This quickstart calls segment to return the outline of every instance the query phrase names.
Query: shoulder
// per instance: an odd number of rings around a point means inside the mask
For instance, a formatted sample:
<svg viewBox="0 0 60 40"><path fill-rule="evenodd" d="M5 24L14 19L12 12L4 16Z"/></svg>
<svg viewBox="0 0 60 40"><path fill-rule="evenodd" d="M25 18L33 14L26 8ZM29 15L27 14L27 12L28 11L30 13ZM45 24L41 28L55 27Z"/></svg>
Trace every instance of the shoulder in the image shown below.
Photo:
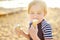
<svg viewBox="0 0 60 40"><path fill-rule="evenodd" d="M47 28L51 28L51 25L44 19L41 24L42 25L42 29Z"/></svg>

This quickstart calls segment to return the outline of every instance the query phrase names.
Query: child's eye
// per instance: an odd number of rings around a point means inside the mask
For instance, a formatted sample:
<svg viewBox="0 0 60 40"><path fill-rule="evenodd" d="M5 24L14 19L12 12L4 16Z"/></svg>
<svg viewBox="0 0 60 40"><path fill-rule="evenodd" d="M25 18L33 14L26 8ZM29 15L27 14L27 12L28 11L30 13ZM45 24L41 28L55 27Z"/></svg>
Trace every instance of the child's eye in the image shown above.
<svg viewBox="0 0 60 40"><path fill-rule="evenodd" d="M31 13L29 14L33 14L35 13Z"/></svg>
<svg viewBox="0 0 60 40"><path fill-rule="evenodd" d="M42 13L38 13L36 14L40 14Z"/></svg>

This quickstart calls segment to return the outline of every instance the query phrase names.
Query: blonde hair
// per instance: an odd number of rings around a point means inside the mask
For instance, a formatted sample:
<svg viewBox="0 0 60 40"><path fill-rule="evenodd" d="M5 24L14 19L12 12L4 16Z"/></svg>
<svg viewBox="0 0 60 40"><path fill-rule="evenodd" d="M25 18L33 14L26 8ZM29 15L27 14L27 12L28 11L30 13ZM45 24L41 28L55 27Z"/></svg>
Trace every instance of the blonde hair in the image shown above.
<svg viewBox="0 0 60 40"><path fill-rule="evenodd" d="M28 6L28 14L29 12L31 7L34 5L39 4L43 9L45 14L46 12L47 14L47 8L45 2L41 1L32 1Z"/></svg>

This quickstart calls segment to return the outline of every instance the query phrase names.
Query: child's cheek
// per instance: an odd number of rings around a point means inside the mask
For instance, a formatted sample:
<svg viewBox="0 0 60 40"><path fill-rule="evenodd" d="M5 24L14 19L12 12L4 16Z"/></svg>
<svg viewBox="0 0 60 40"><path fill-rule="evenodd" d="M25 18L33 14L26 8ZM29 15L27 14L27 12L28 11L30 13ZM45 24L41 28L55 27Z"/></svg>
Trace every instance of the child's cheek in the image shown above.
<svg viewBox="0 0 60 40"><path fill-rule="evenodd" d="M34 20L33 19L33 16L30 16L30 21Z"/></svg>
<svg viewBox="0 0 60 40"><path fill-rule="evenodd" d="M43 19L43 16L41 16L38 18L38 19L40 23Z"/></svg>
<svg viewBox="0 0 60 40"><path fill-rule="evenodd" d="M30 19L33 19L35 17L32 15L30 15Z"/></svg>

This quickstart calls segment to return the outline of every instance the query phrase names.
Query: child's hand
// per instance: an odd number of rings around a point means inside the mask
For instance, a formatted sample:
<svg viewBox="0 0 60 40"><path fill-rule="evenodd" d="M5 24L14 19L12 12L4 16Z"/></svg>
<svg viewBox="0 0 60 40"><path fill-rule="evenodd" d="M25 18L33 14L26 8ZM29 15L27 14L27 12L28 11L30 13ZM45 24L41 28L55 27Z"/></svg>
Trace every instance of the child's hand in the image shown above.
<svg viewBox="0 0 60 40"><path fill-rule="evenodd" d="M38 37L38 35L37 37L38 29L36 26L36 30L32 25L30 29L29 28L29 33L33 40L34 39Z"/></svg>
<svg viewBox="0 0 60 40"><path fill-rule="evenodd" d="M15 30L18 36L23 35L24 32L22 30L21 31L19 27L16 27Z"/></svg>

